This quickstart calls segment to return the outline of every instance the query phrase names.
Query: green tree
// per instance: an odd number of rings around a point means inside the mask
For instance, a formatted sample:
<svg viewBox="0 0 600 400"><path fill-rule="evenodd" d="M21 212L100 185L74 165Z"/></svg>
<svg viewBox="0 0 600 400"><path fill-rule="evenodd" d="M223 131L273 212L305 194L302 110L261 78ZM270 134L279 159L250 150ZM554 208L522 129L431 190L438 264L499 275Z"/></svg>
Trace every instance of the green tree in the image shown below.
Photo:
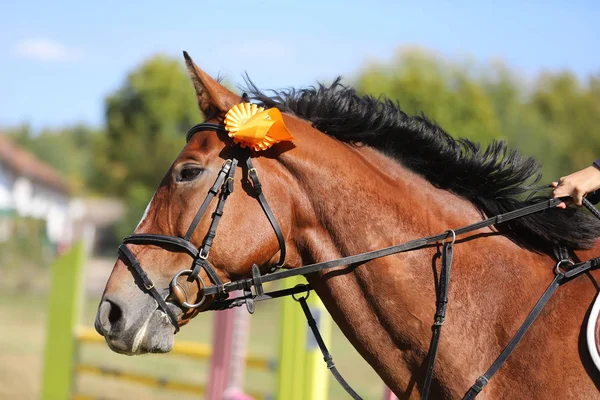
<svg viewBox="0 0 600 400"><path fill-rule="evenodd" d="M535 156L542 164L546 183L587 165L600 154L600 75L591 75L584 84L572 72L542 73L532 82L525 81L500 61L479 67L467 62L452 62L433 53L414 48L401 51L389 64L371 64L357 77L357 87L362 93L381 94L399 101L404 111L412 115L422 113L436 122L454 137L463 137L485 144L495 138L505 139L524 154Z"/></svg>
<svg viewBox="0 0 600 400"><path fill-rule="evenodd" d="M557 172L564 174L586 166L600 154L600 97L596 86L598 81L597 77L590 77L587 85L581 83L575 75L570 72L563 72L553 74L547 73L540 75L536 81L536 88L531 98L531 104L538 114L546 123L544 134L552 144L552 161L556 167Z"/></svg>
<svg viewBox="0 0 600 400"><path fill-rule="evenodd" d="M553 141L546 134L548 124L531 103L531 85L512 71L503 62L495 62L489 66L481 79L481 84L492 102L496 116L499 121L501 134L499 138L507 140L511 146L518 148L521 152L529 156L533 156L543 164L544 175L550 177L556 177L561 167L554 161L558 153L553 148Z"/></svg>
<svg viewBox="0 0 600 400"><path fill-rule="evenodd" d="M199 122L201 115L197 108L194 92L188 76L180 62L163 56L157 56L148 60L129 74L122 87L107 97L105 102L106 116L106 140L98 144L95 162L96 175L92 181L94 187L107 193L124 198L128 207L127 215L120 228L119 233L131 232L165 173L183 146L185 132L195 123Z"/></svg>
<svg viewBox="0 0 600 400"><path fill-rule="evenodd" d="M500 135L500 125L490 99L481 85L471 77L470 65L466 64L454 64L442 60L434 54L418 49L412 48L400 51L389 65L374 64L364 70L357 80L357 88L360 92L386 96L398 100L403 110L410 115L423 114L437 123L451 134L482 142L487 142Z"/></svg>

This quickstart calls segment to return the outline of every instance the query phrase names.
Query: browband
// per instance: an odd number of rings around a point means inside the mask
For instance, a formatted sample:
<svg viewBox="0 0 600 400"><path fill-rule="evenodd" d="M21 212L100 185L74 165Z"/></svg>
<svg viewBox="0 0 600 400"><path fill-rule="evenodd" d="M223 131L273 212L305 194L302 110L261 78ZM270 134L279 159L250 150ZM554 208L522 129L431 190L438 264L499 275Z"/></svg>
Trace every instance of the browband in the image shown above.
<svg viewBox="0 0 600 400"><path fill-rule="evenodd" d="M210 130L218 132L226 132L225 125L221 124L204 122L195 125L191 128L189 130L186 135L186 143L190 141L194 134L201 131Z"/></svg>

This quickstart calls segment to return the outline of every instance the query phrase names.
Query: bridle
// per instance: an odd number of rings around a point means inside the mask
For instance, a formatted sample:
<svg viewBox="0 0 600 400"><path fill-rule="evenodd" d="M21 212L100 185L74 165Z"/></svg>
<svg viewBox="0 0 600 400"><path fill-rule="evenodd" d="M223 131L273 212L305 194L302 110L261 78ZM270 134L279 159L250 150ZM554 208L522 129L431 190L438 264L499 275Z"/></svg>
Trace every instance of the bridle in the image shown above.
<svg viewBox="0 0 600 400"><path fill-rule="evenodd" d="M169 287L171 292L180 290L177 279L186 275L188 283L197 280L201 287L199 294L200 299L197 303L179 302L181 307L191 309L199 308L210 295L217 299L207 309L220 310L245 305L250 313L254 312L254 302L291 295L300 303L327 365L336 379L353 399L362 399L347 383L337 370L330 354L322 339L315 321L306 302L311 287L307 285L265 293L262 284L295 276L304 275L342 266L359 265L375 259L424 247L441 242L441 254L442 264L437 291L437 299L426 373L422 393L422 399L428 398L441 330L445 320L454 244L457 236L543 211L565 202L565 198L546 200L486 219L467 226L385 248L269 274L263 276L258 265L252 265L252 277L224 283L209 262L208 257L226 201L233 191L234 177L239 160L243 160L247 168L247 178L260 204L276 235L280 250L279 262L269 271L273 273L285 265L286 248L283 233L263 194L257 171L253 166L250 151L238 147L233 150L237 156L226 160L219 171L216 179L190 225L184 237L156 234L134 234L125 238L118 251L129 263L147 291L156 301L159 308L167 314L177 333L179 329L178 319L170 308L127 245L132 244L167 246L174 246L189 254L194 259L190 269L179 271L172 279ZM592 269L600 267L600 256L584 262L575 263L570 260L566 251L561 248L558 263L555 268L555 277L513 337L489 369L479 377L462 399L474 399L508 358L558 287ZM209 229L200 248L191 243L191 239L199 223L218 193L219 197ZM202 131L226 132L224 124L202 123L191 128L187 134L187 142L196 133ZM600 219L600 213L589 200L596 203L600 197L600 192L596 192L595 201L589 197L582 201L592 214ZM206 286L199 274L203 268L213 285ZM244 295L228 300L229 293L242 290ZM305 296L295 296L306 292Z"/></svg>
<svg viewBox="0 0 600 400"><path fill-rule="evenodd" d="M155 287L153 282L143 269L140 263L126 244L172 246L184 251L191 256L193 260L191 268L180 271L172 278L170 285L170 291L180 291L177 280L181 276L187 276L187 282L199 281L201 287L199 301L192 304L188 303L187 299L179 304L184 308L193 309L199 308L210 295L216 296L217 302L225 300L228 296L228 291L213 266L209 263L208 258L219 223L224 211L226 201L233 191L235 173L240 159L244 159L247 169L247 176L256 198L260 204L276 235L280 251L279 261L274 266L271 271L279 269L285 264L286 250L284 235L267 201L263 194L257 171L253 165L250 151L236 146L233 150L236 156L226 160L217 175L216 179L183 237L159 234L133 234L124 238L123 242L119 247L119 254L126 258L146 290L156 301L159 308L166 313L175 328L175 332L179 331L178 319L165 300ZM218 200L209 229L201 246L197 247L190 241L199 223L206 212L211 202L219 194ZM196 125L189 130L185 139L188 143L195 133L202 131L226 132L224 124L202 123ZM201 269L205 272L214 285L207 287L200 275Z"/></svg>

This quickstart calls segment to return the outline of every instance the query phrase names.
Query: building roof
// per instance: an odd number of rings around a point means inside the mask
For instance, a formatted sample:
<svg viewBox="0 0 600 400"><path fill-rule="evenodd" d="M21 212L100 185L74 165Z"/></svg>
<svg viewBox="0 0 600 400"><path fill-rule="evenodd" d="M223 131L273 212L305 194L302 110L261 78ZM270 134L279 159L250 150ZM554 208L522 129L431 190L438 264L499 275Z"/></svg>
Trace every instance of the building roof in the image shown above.
<svg viewBox="0 0 600 400"><path fill-rule="evenodd" d="M67 180L54 168L39 159L33 154L12 142L6 135L0 133L0 162L17 175L27 177L33 181L63 193L67 194L69 191L69 186Z"/></svg>

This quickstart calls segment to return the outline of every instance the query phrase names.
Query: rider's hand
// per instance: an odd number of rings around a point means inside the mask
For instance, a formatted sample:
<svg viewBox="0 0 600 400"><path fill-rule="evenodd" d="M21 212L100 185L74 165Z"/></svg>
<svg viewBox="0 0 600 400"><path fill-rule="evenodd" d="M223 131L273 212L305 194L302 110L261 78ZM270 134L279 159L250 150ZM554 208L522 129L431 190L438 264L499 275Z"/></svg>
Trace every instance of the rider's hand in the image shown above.
<svg viewBox="0 0 600 400"><path fill-rule="evenodd" d="M565 177L561 177L558 182L553 182L552 185L554 187L553 196L555 198L569 196L573 199L573 203L578 206L582 206L582 200L585 195L594 191L600 188L600 169L594 166L591 166L571 174ZM566 204L562 203L557 207L562 208L566 208Z"/></svg>

